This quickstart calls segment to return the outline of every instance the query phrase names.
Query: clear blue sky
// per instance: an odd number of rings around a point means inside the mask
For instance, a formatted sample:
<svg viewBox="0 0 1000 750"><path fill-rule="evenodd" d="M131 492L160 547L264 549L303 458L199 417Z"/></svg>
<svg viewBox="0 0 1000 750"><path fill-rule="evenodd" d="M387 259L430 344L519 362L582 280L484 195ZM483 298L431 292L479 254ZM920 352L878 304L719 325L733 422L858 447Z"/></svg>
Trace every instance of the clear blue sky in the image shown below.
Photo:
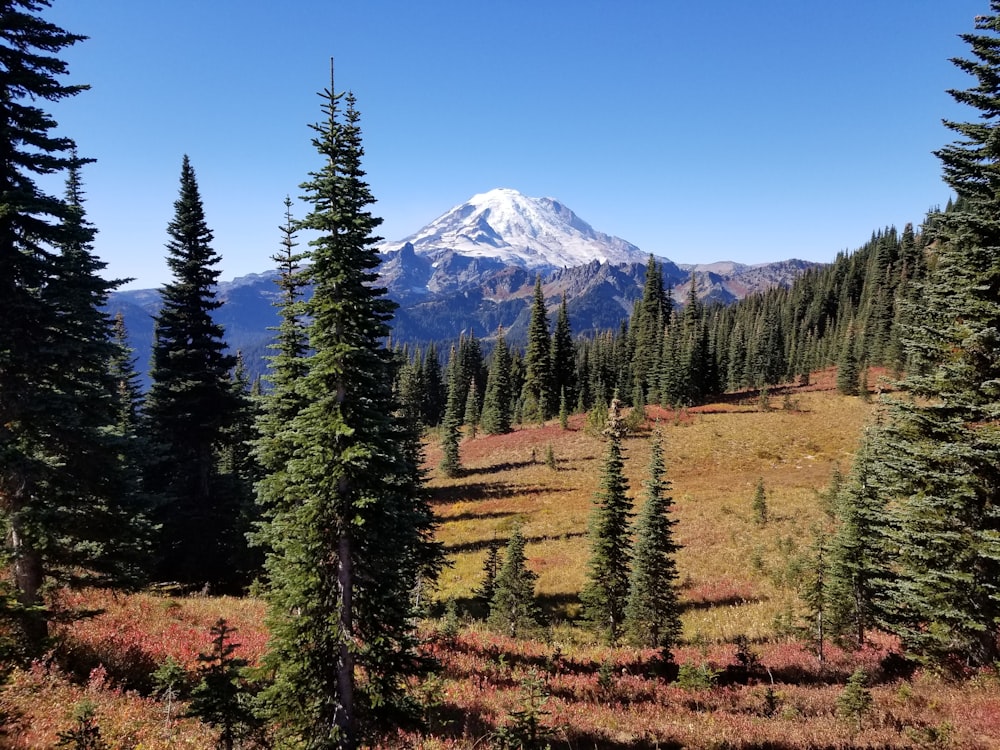
<svg viewBox="0 0 1000 750"><path fill-rule="evenodd" d="M336 88L354 90L362 118L368 177L386 240L400 239L476 193L500 186L559 199L593 226L677 262L764 262L794 257L823 261L863 244L877 227L920 222L928 209L949 200L933 150L954 139L940 119L971 117L944 92L971 82L948 59L969 51L956 35L973 30L973 18L989 11L989 0L715 0L547 0L398 0L54 0L45 18L90 38L65 52L73 83L89 83L93 89L52 109L63 133L77 139L81 154L98 160L84 172L90 217L100 230L96 249L113 277L136 277L131 287L155 287L169 279L163 247L177 192L182 154L191 155L225 279L270 268L287 193L296 199L309 171L320 166L307 125L321 119L319 91L328 85L330 56L336 59Z"/></svg>

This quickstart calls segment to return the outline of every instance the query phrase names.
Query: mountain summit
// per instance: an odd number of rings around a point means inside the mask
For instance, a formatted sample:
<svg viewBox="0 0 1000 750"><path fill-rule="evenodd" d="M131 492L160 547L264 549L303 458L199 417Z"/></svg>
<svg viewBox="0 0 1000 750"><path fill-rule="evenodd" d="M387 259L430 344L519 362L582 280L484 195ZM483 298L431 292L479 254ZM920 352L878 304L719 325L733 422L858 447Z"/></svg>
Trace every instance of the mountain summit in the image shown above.
<svg viewBox="0 0 1000 750"><path fill-rule="evenodd" d="M614 264L632 262L644 263L649 255L627 241L595 230L560 202L551 198L528 197L513 189L498 188L474 196L465 203L455 207L403 240L383 245L379 251L384 255L395 253L410 245L415 253L435 261L448 252L469 257L495 259L506 264L539 271L578 266L597 260Z"/></svg>

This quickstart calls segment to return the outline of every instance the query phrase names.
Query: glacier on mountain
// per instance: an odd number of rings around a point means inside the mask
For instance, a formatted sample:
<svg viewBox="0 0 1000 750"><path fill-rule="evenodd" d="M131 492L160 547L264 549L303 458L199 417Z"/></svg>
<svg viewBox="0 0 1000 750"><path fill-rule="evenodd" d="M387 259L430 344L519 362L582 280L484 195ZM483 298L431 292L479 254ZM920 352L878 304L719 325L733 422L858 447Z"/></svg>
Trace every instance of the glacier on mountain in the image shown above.
<svg viewBox="0 0 1000 750"><path fill-rule="evenodd" d="M627 241L595 230L556 199L528 197L511 188L498 188L474 196L466 202L451 209L415 233L397 242L387 243L378 249L383 256L398 252L409 243L415 253L433 261L448 252L471 257L492 258L504 263L541 271L582 265L595 260L612 263L645 262L649 255Z"/></svg>

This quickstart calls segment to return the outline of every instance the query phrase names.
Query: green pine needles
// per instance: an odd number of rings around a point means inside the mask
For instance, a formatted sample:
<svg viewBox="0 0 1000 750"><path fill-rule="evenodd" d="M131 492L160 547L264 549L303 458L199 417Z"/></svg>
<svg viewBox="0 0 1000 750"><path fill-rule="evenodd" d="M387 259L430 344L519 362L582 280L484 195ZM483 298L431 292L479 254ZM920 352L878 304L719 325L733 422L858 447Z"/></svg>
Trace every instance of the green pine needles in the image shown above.
<svg viewBox="0 0 1000 750"><path fill-rule="evenodd" d="M588 535L590 539L591 552L588 564L588 580L580 595L586 617L609 644L615 645L622 629L629 590L629 578L632 555L630 534L631 530L632 503L627 495L629 487L624 472L624 457L621 443L625 432L617 398L612 401L605 430L608 441L602 476L590 519Z"/></svg>
<svg viewBox="0 0 1000 750"><path fill-rule="evenodd" d="M298 307L285 307L287 334L278 354L286 357L273 397L283 405L283 425L271 418L257 447L266 473L259 485L259 498L268 519L257 538L268 550L266 562L271 643L265 662L275 680L261 695L262 713L279 728L279 742L310 748L353 748L380 725L394 723L408 708L402 681L423 667L414 650L415 591L422 579L435 576L440 563L440 549L432 540L434 521L423 493L419 443L411 421L397 416L392 391L393 359L385 344L394 305L376 283L378 219L368 209L375 202L364 179L359 117L352 94L322 93L324 121L314 126L314 145L324 161L301 188L312 209L295 227L311 231L309 276L315 291L302 310L310 321L307 330L310 353L302 354L292 318Z"/></svg>
<svg viewBox="0 0 1000 750"><path fill-rule="evenodd" d="M646 485L646 499L636 523L634 552L625 617L626 629L630 640L637 645L660 648L665 661L671 661L671 651L681 636L680 607L678 597L676 555L681 546L674 539L673 528L677 524L671 513L673 501L670 495L670 483L666 478L661 434L657 433L652 440L649 476Z"/></svg>

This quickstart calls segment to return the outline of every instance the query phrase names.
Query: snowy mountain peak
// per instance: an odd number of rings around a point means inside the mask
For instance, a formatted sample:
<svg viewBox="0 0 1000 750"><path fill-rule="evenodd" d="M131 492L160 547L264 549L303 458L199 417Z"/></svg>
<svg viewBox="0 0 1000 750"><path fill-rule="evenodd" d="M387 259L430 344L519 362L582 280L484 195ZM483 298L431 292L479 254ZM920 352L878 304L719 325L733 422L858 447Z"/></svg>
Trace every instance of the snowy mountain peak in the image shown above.
<svg viewBox="0 0 1000 750"><path fill-rule="evenodd" d="M640 249L624 240L597 231L555 199L528 197L511 188L497 188L475 195L466 202L453 208L414 234L399 241L382 246L379 250L385 254L397 251L409 243L417 254L434 259L449 252L472 257L495 258L505 263L538 270L578 266L596 260L614 263L629 262L646 262L647 256Z"/></svg>

